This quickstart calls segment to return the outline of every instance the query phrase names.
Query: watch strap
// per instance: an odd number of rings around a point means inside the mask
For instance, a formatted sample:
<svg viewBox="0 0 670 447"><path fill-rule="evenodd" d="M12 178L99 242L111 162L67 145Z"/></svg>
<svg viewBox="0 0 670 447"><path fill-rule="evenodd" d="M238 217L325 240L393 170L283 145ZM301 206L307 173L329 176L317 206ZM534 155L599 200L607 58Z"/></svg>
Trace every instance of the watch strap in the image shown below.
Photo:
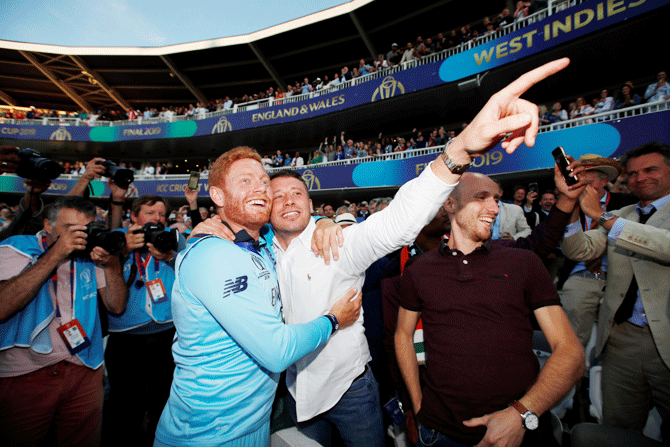
<svg viewBox="0 0 670 447"><path fill-rule="evenodd" d="M523 404L518 401L514 401L509 405L511 406L517 410L521 415L523 415L529 411Z"/></svg>

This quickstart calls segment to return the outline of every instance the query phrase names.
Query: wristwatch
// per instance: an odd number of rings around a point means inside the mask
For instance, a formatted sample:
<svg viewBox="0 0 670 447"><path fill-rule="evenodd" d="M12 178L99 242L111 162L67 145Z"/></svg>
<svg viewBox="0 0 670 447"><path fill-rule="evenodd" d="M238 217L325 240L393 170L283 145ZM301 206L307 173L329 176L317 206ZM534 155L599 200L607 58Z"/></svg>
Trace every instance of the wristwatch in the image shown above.
<svg viewBox="0 0 670 447"><path fill-rule="evenodd" d="M327 317L330 321L332 326L332 330L331 335L336 332L339 328L339 324L337 318L332 314L328 314L324 316Z"/></svg>
<svg viewBox="0 0 670 447"><path fill-rule="evenodd" d="M609 212L605 211L600 216L600 217L598 221L598 225L601 226L607 221L612 219L616 217L615 215Z"/></svg>
<svg viewBox="0 0 670 447"><path fill-rule="evenodd" d="M538 428L539 424L539 419L537 415L528 409L522 404L518 401L514 401L509 405L516 409L520 413L522 420L522 424L525 429L530 430L534 430Z"/></svg>
<svg viewBox="0 0 670 447"><path fill-rule="evenodd" d="M450 144L448 142L443 151L441 156L443 161L449 170L454 174L461 174L468 170L473 164L474 160L467 164L459 165L455 163L450 159L448 153L447 155L447 150Z"/></svg>

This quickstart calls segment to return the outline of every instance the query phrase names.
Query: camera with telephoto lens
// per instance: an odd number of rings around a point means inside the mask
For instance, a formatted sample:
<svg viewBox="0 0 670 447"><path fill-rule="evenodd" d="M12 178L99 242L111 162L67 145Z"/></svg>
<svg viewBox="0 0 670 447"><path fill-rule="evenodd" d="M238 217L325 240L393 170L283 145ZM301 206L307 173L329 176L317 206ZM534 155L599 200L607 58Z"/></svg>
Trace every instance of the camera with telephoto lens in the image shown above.
<svg viewBox="0 0 670 447"><path fill-rule="evenodd" d="M20 159L16 175L23 178L45 182L49 181L58 177L63 173L64 169L58 162L42 157L40 153L30 148L24 148L19 150L17 154Z"/></svg>
<svg viewBox="0 0 670 447"><path fill-rule="evenodd" d="M105 168L104 176L112 179L114 183L122 189L128 189L129 185L134 181L134 175L131 169L124 168L117 166L114 162L107 160L103 161L97 161L96 164L104 166Z"/></svg>
<svg viewBox="0 0 670 447"><path fill-rule="evenodd" d="M124 233L107 229L103 222L92 221L86 225L86 230L82 230L87 234L86 243L86 248L82 250L73 251L72 256L76 258L90 258L90 253L94 247L100 247L104 249L112 255L118 255L126 247L126 241Z"/></svg>
<svg viewBox="0 0 670 447"><path fill-rule="evenodd" d="M139 233L143 233L145 243L151 243L156 249L162 253L167 253L170 251L177 251L178 247L178 231L175 229L166 230L163 224L159 223L153 223L149 222L140 229L135 232Z"/></svg>

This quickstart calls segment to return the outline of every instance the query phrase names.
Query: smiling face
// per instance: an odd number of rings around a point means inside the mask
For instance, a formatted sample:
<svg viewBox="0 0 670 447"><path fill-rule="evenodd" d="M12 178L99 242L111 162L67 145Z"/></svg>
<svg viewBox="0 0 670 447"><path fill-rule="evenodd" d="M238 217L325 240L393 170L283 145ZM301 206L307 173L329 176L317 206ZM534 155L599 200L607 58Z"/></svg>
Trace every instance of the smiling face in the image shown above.
<svg viewBox="0 0 670 447"><path fill-rule="evenodd" d="M217 206L220 217L229 223L235 232L246 229L253 237L268 220L272 204L271 197L272 193L268 176L259 161L249 158L243 158L232 163L222 181L215 185L211 185L210 192L212 199Z"/></svg>
<svg viewBox="0 0 670 447"><path fill-rule="evenodd" d="M540 206L544 211L549 212L556 202L556 196L552 193L545 193L541 196L540 203L539 201Z"/></svg>
<svg viewBox="0 0 670 447"><path fill-rule="evenodd" d="M493 180L482 174L467 173L462 176L457 189L449 198L445 204L450 219L453 237L470 243L481 243L490 238L492 225L499 211L498 202L500 198L499 187Z"/></svg>
<svg viewBox="0 0 670 447"><path fill-rule="evenodd" d="M298 179L290 177L278 177L273 179L271 183L273 194L273 203L270 221L273 227L275 233L278 237L289 241L295 237L299 236L307 226L313 210L312 205L307 189L302 181Z"/></svg>
<svg viewBox="0 0 670 447"><path fill-rule="evenodd" d="M644 206L670 193L670 168L661 153L650 153L637 157L633 157L627 162L626 169L629 178L628 182L629 190L639 198L642 206Z"/></svg>

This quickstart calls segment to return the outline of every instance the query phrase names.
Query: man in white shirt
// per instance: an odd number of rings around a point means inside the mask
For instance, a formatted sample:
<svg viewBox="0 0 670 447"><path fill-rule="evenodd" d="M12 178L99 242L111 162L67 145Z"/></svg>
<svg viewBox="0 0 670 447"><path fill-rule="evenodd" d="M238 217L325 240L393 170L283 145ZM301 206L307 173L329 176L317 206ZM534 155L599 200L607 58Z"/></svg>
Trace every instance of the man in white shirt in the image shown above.
<svg viewBox="0 0 670 447"><path fill-rule="evenodd" d="M296 167L300 167L304 166L304 161L303 157L301 157L299 152L296 152L296 153L291 163L291 165Z"/></svg>
<svg viewBox="0 0 670 447"><path fill-rule="evenodd" d="M500 136L512 131L514 136L502 144L510 153L524 141L533 146L538 124L537 107L519 98L530 86L567 66L567 58L546 65L525 75L494 96L466 129L415 179L405 184L387 208L371 216L363 223L346 228L340 253L333 253L333 262L319 262L311 248L311 240L315 227L307 186L296 171L281 171L270 177L273 196L271 221L275 234L273 242L286 323L291 324L304 322L327 313L331 303L353 286L362 289L367 267L384 255L412 242L421 230L439 210L475 156L485 153L501 140ZM354 325L337 333L321 348L302 358L287 370L287 385L289 392L289 411L302 432L324 445L330 445L330 424L335 425L347 446L385 446L377 384L367 365L370 358L361 316Z"/></svg>

